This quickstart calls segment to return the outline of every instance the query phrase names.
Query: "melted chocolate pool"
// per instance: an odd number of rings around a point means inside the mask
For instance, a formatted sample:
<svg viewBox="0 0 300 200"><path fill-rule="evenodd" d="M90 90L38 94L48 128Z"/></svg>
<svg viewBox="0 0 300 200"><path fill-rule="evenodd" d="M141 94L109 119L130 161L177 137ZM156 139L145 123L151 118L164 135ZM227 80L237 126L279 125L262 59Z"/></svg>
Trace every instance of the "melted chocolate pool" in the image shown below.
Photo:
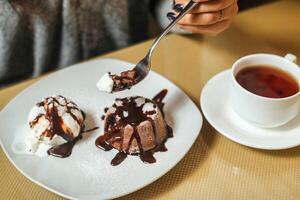
<svg viewBox="0 0 300 200"><path fill-rule="evenodd" d="M141 139L138 133L136 128L141 122L148 121L152 122L152 127L154 127L153 123L154 123L153 119L147 115L156 114L151 111L144 113L142 110L142 106L138 107L133 99L123 98L125 99L116 99L122 102L122 106L116 106L114 103L113 107L117 110L114 113L119 116L121 116L121 118L117 123L115 118L111 115L108 115L104 129L105 134L97 138L94 144L99 148L105 151L110 151L113 147L107 142L111 139L118 139L123 142L123 134L120 130L122 129L124 125L131 124L134 130L129 142L128 147L125 151L119 151L113 159L112 158L111 165L119 165L126 158L129 153L129 149L133 141L136 140L139 147L140 153L132 154L138 156L145 163L155 163L156 161L153 155L157 151L164 152L168 150L165 146L165 141L160 144L157 144L155 148L147 151L143 151L143 148L141 143ZM154 97L152 101L146 99L146 103L150 101L160 108L160 109L164 117L163 108L164 104L163 101L168 91L164 89ZM167 138L173 137L173 132L171 127L167 126ZM124 111L125 111L131 114L127 116L124 116ZM105 113L106 113L108 109L105 109ZM131 97L134 98L139 98L137 97ZM155 129L154 131L156 136Z"/></svg>
<svg viewBox="0 0 300 200"><path fill-rule="evenodd" d="M51 148L47 151L48 155L50 155L61 158L65 158L70 156L72 152L72 150L75 144L81 137L77 137L75 140L66 142L66 143L59 145L55 146Z"/></svg>

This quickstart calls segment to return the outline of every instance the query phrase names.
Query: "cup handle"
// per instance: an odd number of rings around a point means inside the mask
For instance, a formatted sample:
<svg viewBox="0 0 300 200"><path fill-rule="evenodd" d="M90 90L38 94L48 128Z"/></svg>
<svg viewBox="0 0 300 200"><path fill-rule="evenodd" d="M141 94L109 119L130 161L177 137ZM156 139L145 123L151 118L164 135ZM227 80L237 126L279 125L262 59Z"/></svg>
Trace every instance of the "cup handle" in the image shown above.
<svg viewBox="0 0 300 200"><path fill-rule="evenodd" d="M296 65L297 61L297 57L293 54L288 53L288 54L285 55L284 58L291 62L295 63Z"/></svg>

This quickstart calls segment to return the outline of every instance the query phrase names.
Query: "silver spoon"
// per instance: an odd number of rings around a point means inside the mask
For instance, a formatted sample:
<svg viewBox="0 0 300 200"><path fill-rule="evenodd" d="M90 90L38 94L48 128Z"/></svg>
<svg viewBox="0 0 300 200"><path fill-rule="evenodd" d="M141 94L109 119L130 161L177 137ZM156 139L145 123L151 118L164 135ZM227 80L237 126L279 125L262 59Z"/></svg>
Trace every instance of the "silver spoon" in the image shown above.
<svg viewBox="0 0 300 200"><path fill-rule="evenodd" d="M181 20L191 9L195 7L198 3L193 1L194 0L190 0L189 2L173 21L168 25L165 29L157 38L153 43L148 52L146 56L131 70L126 71L122 72L120 76L116 75L113 75L109 73L109 77L113 80L113 87L111 83L112 88L107 92L115 92L120 91L131 88L133 86L137 84L141 81L146 77L150 70L151 64L151 58L156 47L163 37L169 33L171 29L175 26L177 22ZM102 90L101 83L101 79L99 82L100 86L100 88L98 84L99 89ZM104 90L107 91L105 88Z"/></svg>

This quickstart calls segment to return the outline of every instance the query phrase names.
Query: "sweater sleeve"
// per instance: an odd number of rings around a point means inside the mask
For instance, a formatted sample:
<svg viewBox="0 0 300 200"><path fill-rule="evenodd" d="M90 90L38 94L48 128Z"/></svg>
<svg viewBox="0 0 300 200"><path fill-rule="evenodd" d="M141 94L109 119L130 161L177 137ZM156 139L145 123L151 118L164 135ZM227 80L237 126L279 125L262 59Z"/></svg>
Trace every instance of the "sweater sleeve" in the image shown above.
<svg viewBox="0 0 300 200"><path fill-rule="evenodd" d="M32 68L30 67L32 63L32 58L28 52L31 52L31 50L27 48L29 45L31 39L29 35L24 31L25 27L23 21L16 12L10 5L7 1L0 1L0 85L6 84L13 80L23 78L30 75Z"/></svg>

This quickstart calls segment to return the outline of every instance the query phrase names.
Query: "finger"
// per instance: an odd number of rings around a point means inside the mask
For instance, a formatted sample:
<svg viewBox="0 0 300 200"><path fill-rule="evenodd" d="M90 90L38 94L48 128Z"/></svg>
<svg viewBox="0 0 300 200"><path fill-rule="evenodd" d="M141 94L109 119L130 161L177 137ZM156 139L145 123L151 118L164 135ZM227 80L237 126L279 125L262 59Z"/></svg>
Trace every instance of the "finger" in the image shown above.
<svg viewBox="0 0 300 200"><path fill-rule="evenodd" d="M173 0L173 10L176 12L181 12L183 9L188 3L188 1L186 0ZM201 3L211 1L209 0L193 0L196 2ZM199 6L198 4L196 7Z"/></svg>
<svg viewBox="0 0 300 200"><path fill-rule="evenodd" d="M199 13L212 12L216 12L226 8L234 4L238 5L237 4L236 0L212 0L208 1L204 1L200 3L191 10L190 13ZM176 5L175 3L174 8L180 6L180 4L183 8L185 4L186 6L186 1L184 0L176 0ZM174 11L178 11L176 10L174 9Z"/></svg>
<svg viewBox="0 0 300 200"><path fill-rule="evenodd" d="M205 25L214 24L220 21L227 20L228 20L234 17L237 13L237 7L234 5L233 5L226 8L221 12L220 11L216 12L203 13L199 14L188 14L182 19L178 22L178 24L185 25Z"/></svg>
<svg viewBox="0 0 300 200"><path fill-rule="evenodd" d="M197 26L187 25L179 25L179 27L189 32L194 33L198 33L207 35L211 36L215 36L222 32L228 28L231 22L231 20L224 20L226 21L217 22L216 24L208 25Z"/></svg>

